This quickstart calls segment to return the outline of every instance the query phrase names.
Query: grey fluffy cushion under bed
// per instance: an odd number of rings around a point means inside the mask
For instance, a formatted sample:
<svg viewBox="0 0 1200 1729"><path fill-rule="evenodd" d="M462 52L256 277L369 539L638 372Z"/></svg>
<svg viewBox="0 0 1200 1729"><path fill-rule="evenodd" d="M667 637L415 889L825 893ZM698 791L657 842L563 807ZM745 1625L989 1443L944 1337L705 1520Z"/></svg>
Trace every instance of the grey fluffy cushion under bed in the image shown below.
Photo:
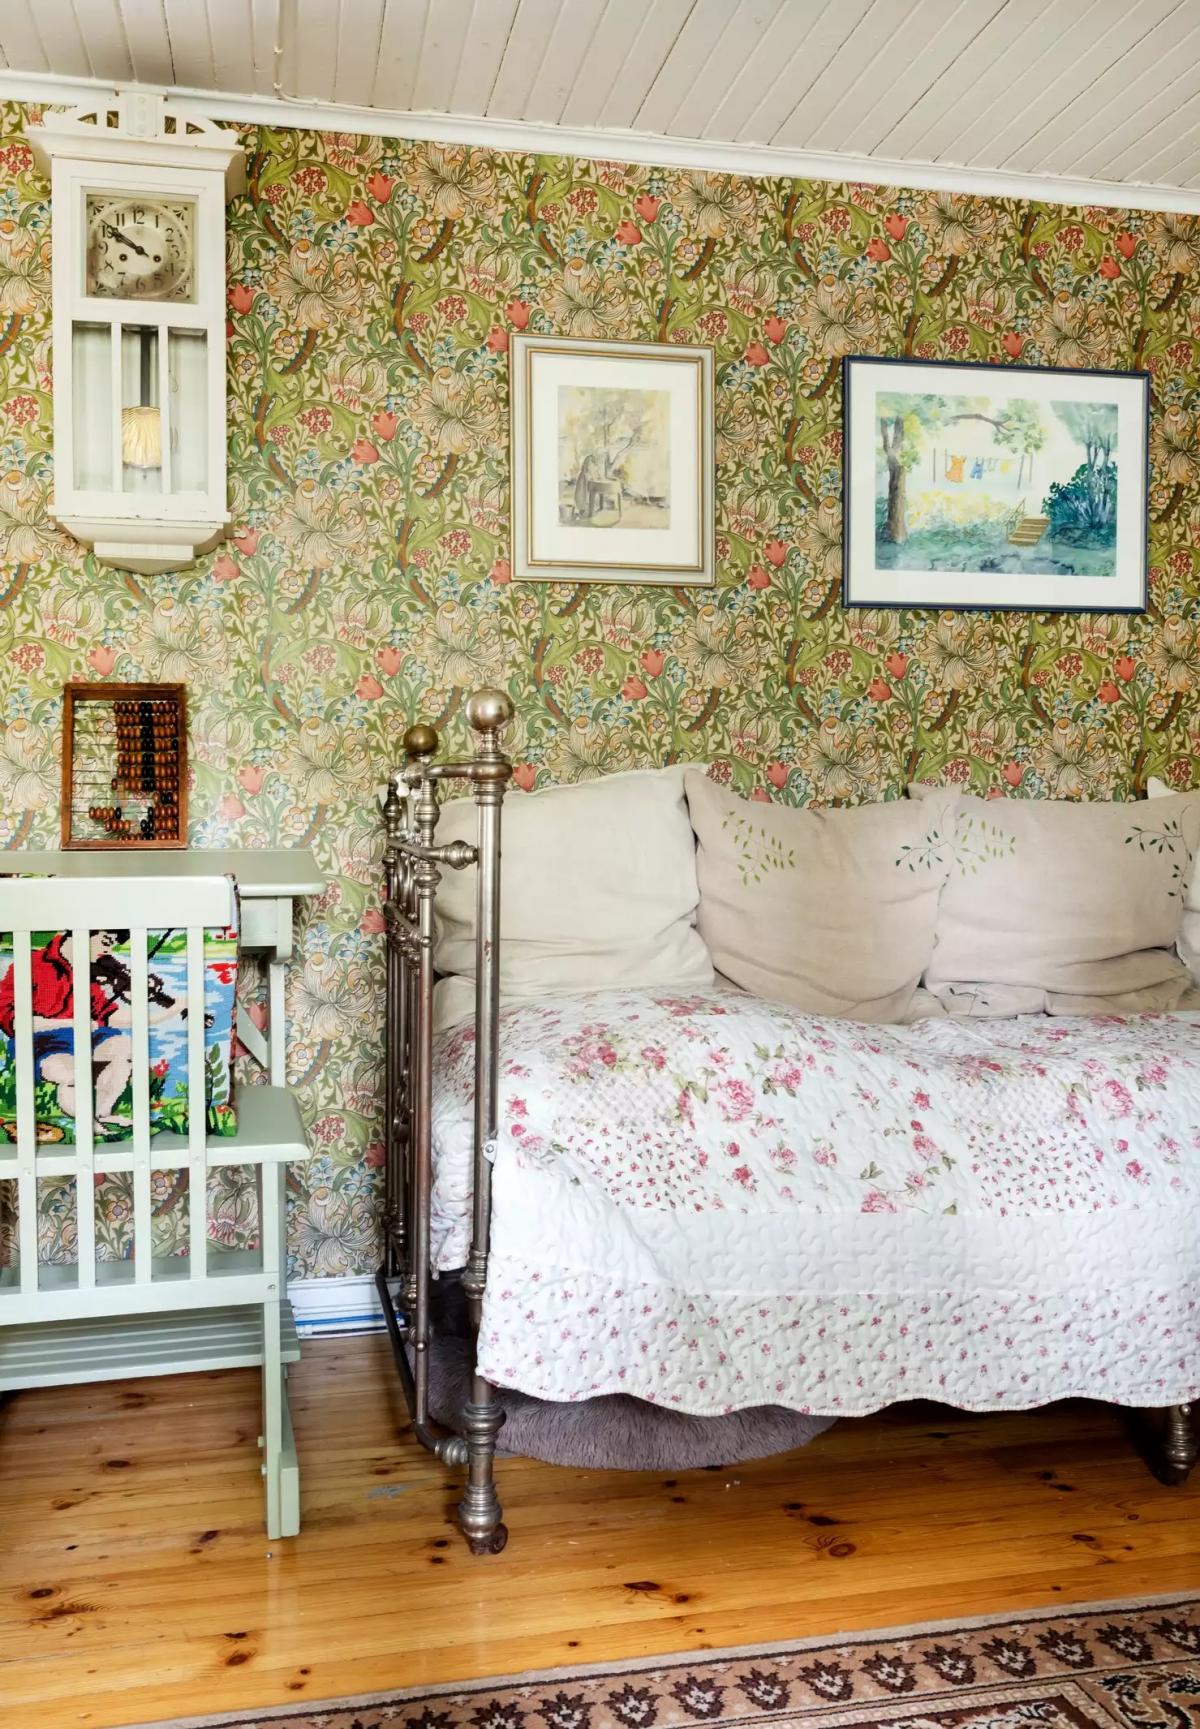
<svg viewBox="0 0 1200 1729"><path fill-rule="evenodd" d="M655 1406L626 1395L608 1395L577 1403L552 1403L512 1390L500 1389L499 1398L507 1417L500 1434L500 1453L578 1467L641 1470L680 1470L710 1466L726 1466L802 1447L833 1425L834 1417L804 1415L778 1406L757 1407L715 1417L697 1417ZM456 1426L469 1393L470 1362L468 1341L458 1336L436 1337L430 1355L430 1411L438 1423Z"/></svg>

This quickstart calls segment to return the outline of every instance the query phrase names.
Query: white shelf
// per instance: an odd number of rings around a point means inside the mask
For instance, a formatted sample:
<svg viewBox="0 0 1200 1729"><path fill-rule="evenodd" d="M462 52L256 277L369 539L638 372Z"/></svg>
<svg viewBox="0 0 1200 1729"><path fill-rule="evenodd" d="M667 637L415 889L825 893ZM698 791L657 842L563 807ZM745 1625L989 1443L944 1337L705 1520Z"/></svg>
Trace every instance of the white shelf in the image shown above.
<svg viewBox="0 0 1200 1729"><path fill-rule="evenodd" d="M231 1137L208 1136L204 1151L209 1167L305 1162L308 1152L301 1113L295 1096L286 1087L239 1086L234 1097L238 1132ZM150 1137L150 1168L157 1170L184 1169L191 1163L188 1137L164 1132ZM74 1144L47 1142L38 1147L36 1163L38 1177L70 1177L76 1175L77 1159ZM134 1170L133 1141L129 1139L97 1145L92 1164L97 1171L113 1174ZM14 1142L0 1143L0 1180L17 1176L18 1151Z"/></svg>
<svg viewBox="0 0 1200 1729"><path fill-rule="evenodd" d="M260 1365L263 1359L261 1304L132 1316L128 1314L0 1328L0 1389L6 1390ZM283 1362L297 1362L300 1349L290 1305L282 1304Z"/></svg>

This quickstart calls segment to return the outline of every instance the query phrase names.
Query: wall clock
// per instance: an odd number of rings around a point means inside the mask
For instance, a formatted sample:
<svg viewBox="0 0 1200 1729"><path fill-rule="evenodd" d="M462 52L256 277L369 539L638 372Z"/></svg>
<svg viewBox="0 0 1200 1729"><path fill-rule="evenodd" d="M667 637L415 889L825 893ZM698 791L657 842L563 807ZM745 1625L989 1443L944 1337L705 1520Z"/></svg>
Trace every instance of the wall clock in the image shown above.
<svg viewBox="0 0 1200 1729"><path fill-rule="evenodd" d="M107 564L145 574L179 568L218 542L229 520L226 506L225 201L244 188L244 151L230 133L155 94L128 90L115 98L46 117L25 134L52 186L55 520Z"/></svg>

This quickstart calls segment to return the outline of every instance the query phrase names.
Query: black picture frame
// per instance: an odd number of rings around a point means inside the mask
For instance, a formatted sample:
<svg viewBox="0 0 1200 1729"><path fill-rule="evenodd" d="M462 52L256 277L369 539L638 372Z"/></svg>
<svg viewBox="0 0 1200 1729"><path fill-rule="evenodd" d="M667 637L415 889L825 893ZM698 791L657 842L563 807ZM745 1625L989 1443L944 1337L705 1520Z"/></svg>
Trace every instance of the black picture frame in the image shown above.
<svg viewBox="0 0 1200 1729"><path fill-rule="evenodd" d="M1139 614L1148 606L1150 375L1144 371L1062 368L855 354L843 358L843 605L849 609L929 610L974 612L1021 611L1048 614L1065 612ZM882 383L902 368L912 374L914 393L932 375L978 375L988 389L947 393L1012 396L1013 377L1035 380L1044 388L1053 379L1076 385L1085 380L1107 380L1118 395L1118 450L1128 438L1137 454L1137 470L1131 480L1117 463L1114 561L1119 568L1111 575L1031 570L1020 572L999 567L1019 554L999 554L995 590L984 598L979 592L980 578L993 574L989 569L962 571L891 565L885 577L877 563L878 533L876 524L881 436L873 407L863 408L864 398L872 403ZM1029 534L1043 518L1040 505L1012 528L1016 535L1030 518ZM1073 398L1080 402L1103 400L1086 387ZM1132 530L1122 524L1133 500L1137 517ZM1136 556L1135 569L1120 571L1123 546L1125 559ZM1050 592L1043 598L1036 593L1037 582L1044 579ZM869 487L868 511L863 502L864 473ZM872 378L864 369L890 369ZM1105 598L1104 584L1112 584L1112 599ZM1071 586L1078 585L1079 598L1070 598ZM869 441L864 426L870 413ZM869 443L869 466L863 453Z"/></svg>

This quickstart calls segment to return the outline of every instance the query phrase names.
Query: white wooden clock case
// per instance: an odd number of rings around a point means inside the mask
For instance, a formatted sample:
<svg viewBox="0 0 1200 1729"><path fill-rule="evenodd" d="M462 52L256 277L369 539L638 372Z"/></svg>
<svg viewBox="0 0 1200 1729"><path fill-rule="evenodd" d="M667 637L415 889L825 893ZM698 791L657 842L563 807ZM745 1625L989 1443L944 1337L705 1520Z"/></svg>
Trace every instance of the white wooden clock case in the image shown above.
<svg viewBox="0 0 1200 1729"><path fill-rule="evenodd" d="M228 132L208 121L176 112L167 96L128 91L113 99L46 116L25 133L39 164L50 176L52 209L55 481L51 509L58 524L91 549L100 562L147 575L181 567L217 543L228 525L226 485L225 200L244 189L244 151ZM187 301L88 295L86 201L94 193L185 200L195 204L194 295ZM121 329L157 330L157 396L163 418L161 491L130 492L123 481L121 463ZM78 428L72 363L76 325L111 326L112 424L105 432L114 468L111 488L77 486L76 437L88 429ZM204 404L196 408L206 419L205 486L188 490L172 487L169 364L169 332L202 334L206 345Z"/></svg>

